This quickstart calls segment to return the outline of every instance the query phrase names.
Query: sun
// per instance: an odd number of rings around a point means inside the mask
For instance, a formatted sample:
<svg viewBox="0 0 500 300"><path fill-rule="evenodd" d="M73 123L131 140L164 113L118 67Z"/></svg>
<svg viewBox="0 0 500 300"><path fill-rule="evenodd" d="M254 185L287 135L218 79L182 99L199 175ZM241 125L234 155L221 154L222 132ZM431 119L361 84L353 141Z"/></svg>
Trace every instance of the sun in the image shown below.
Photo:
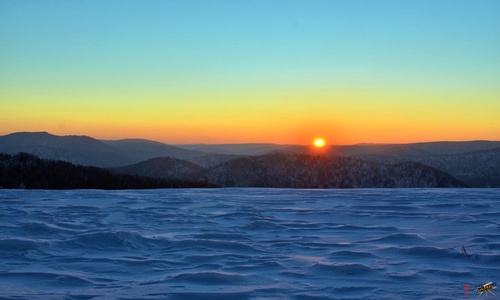
<svg viewBox="0 0 500 300"><path fill-rule="evenodd" d="M319 148L324 147L326 143L324 139L319 137L315 139L313 143L315 147Z"/></svg>

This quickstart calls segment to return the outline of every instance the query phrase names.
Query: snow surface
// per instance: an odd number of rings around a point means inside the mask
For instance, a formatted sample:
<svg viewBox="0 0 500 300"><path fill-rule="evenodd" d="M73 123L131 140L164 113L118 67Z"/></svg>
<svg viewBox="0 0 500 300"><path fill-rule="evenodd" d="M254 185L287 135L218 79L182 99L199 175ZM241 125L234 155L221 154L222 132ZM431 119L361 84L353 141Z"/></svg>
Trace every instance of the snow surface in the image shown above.
<svg viewBox="0 0 500 300"><path fill-rule="evenodd" d="M58 191L0 190L0 299L427 299L458 299L466 297L477 299L476 286L492 281L497 285L500 281L500 189L383 189L327 190L255 189L203 189L116 191L85 190ZM469 256L461 253L463 245Z"/></svg>

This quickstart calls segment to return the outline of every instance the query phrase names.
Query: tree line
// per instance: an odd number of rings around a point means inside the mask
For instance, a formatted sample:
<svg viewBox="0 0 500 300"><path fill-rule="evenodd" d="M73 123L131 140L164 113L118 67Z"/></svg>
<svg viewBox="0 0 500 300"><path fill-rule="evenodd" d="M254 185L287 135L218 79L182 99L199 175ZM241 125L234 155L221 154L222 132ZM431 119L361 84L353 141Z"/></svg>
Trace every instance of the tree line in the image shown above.
<svg viewBox="0 0 500 300"><path fill-rule="evenodd" d="M75 165L65 161L41 159L33 155L25 153L20 153L13 155L0 153L0 187L11 189L19 188L36 189L102 189L106 190L117 189L141 189L164 188L200 188L213 187L213 185L203 182L199 182L175 179L150 178L148 177L117 173L106 169L96 167Z"/></svg>

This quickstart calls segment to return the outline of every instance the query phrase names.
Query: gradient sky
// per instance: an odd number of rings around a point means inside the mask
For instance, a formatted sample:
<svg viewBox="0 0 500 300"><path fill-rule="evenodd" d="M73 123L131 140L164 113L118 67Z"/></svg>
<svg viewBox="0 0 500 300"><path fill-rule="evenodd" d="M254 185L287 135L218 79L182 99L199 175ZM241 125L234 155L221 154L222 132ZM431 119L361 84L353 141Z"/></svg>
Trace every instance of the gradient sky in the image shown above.
<svg viewBox="0 0 500 300"><path fill-rule="evenodd" d="M46 131L59 135L77 134L106 139L141 137L171 143L235 143L258 142L308 144L317 136L324 136L331 144L374 143L399 143L444 140L500 139L500 1L474 0L376 0L285 0L172 1L138 0L0 0L0 135L21 131Z"/></svg>

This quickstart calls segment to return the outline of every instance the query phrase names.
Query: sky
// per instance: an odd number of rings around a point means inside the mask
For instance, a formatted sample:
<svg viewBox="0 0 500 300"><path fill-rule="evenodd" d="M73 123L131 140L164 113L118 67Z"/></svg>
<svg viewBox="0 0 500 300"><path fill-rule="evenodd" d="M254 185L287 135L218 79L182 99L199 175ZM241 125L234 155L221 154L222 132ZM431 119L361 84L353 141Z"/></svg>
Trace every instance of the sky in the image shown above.
<svg viewBox="0 0 500 300"><path fill-rule="evenodd" d="M310 144L316 136L323 136L329 144L382 143L404 143L429 141L500 140L500 1L494 0L230 0L171 0L0 0L0 135L21 131L45 131L58 135L86 135L101 139L144 138L175 144L202 143L247 143Z"/></svg>

